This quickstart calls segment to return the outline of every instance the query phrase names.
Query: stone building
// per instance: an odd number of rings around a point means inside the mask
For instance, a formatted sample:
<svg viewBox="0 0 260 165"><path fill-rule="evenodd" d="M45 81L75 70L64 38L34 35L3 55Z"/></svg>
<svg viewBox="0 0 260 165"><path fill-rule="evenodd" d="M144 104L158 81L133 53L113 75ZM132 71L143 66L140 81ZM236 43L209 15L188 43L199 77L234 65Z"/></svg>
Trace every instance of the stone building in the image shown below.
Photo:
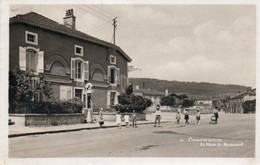
<svg viewBox="0 0 260 165"><path fill-rule="evenodd" d="M90 82L93 86L92 103L94 109L99 107L108 108L112 105L117 104L117 96L126 89L128 82L128 74L127 70L129 61L131 63L131 58L119 47L112 44L76 30L76 18L72 10L67 10L63 25L34 12L32 12L10 18L10 41L9 68L11 71L17 68L21 70L34 70L35 74L40 73L44 73L48 81L50 82L56 98L59 100L68 100L77 97L84 101L86 100L85 85Z"/></svg>

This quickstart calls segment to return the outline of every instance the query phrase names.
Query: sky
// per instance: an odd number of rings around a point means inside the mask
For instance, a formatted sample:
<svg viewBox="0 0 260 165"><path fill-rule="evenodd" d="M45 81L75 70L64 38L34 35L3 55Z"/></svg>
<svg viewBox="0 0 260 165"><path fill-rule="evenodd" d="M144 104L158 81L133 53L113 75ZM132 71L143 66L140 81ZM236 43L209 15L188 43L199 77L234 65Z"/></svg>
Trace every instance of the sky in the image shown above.
<svg viewBox="0 0 260 165"><path fill-rule="evenodd" d="M116 44L124 50L132 59L131 65L140 69L129 73L129 77L133 77L154 78L166 80L219 83L224 84L235 84L256 87L256 5L148 5L83 5L14 5L10 6L10 17L32 11L39 13L62 24L67 9L73 9L76 17L76 29L93 36L106 41L111 42L113 34L112 18L117 17Z"/></svg>

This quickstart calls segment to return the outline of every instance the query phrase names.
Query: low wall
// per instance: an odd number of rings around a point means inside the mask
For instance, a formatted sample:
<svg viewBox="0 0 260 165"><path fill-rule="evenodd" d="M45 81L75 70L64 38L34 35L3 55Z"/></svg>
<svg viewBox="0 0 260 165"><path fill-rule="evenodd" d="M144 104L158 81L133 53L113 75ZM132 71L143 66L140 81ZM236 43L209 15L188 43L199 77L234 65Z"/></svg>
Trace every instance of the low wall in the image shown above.
<svg viewBox="0 0 260 165"><path fill-rule="evenodd" d="M103 117L104 121L116 121L116 113L110 112L111 113L107 112L108 113L104 112L103 113ZM145 121L146 119L146 113L136 113L137 119L137 121ZM98 122L100 119L98 115L99 114L95 112L94 115L94 117ZM128 113L128 114L130 117L130 122L132 119L132 113ZM123 112L121 115L123 120L125 114Z"/></svg>
<svg viewBox="0 0 260 165"><path fill-rule="evenodd" d="M45 126L56 125L60 125L75 124L84 123L84 119L85 121L83 114L79 113L75 113L77 114L31 114L25 115L25 126L41 126L39 125Z"/></svg>

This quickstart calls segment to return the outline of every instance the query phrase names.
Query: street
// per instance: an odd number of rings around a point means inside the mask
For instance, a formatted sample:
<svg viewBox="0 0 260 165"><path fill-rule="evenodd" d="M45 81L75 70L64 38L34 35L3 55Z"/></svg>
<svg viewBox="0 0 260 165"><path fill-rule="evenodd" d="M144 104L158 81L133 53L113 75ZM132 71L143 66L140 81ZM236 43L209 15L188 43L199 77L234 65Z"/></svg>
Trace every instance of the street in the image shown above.
<svg viewBox="0 0 260 165"><path fill-rule="evenodd" d="M201 124L196 126L194 116L190 116L190 125L185 125L183 118L180 125L175 124L175 114L169 113L161 115L166 118L171 118L174 122L161 124L161 127L155 127L151 124L138 126L138 128L121 128L123 129L114 128L87 130L72 132L52 134L28 136L9 138L9 158L24 158L61 157L255 157L255 114L221 114L219 124L215 125L209 125L210 115L201 115Z"/></svg>

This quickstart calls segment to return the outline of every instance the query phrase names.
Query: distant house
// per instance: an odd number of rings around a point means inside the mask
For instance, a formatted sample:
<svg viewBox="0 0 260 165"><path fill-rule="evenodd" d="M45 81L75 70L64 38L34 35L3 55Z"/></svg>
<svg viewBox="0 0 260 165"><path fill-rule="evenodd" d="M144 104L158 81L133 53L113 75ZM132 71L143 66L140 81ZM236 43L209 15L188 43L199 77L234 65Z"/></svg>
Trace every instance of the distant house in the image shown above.
<svg viewBox="0 0 260 165"><path fill-rule="evenodd" d="M195 105L196 105L199 106L197 105L206 106L212 106L212 99L207 97L198 97L197 99L196 97Z"/></svg>
<svg viewBox="0 0 260 165"><path fill-rule="evenodd" d="M255 100L256 98L256 89L255 89L245 92L242 93L230 98L227 103L227 111L231 113L244 113L243 104L246 101Z"/></svg>
<svg viewBox="0 0 260 165"><path fill-rule="evenodd" d="M140 95L145 97L151 99L152 103L153 102L152 106L149 107L148 110L151 111L155 110L157 105L160 104L161 98L165 95L164 93L153 89L147 88L139 88L139 86L137 86L134 88L134 92L132 92L136 95Z"/></svg>

